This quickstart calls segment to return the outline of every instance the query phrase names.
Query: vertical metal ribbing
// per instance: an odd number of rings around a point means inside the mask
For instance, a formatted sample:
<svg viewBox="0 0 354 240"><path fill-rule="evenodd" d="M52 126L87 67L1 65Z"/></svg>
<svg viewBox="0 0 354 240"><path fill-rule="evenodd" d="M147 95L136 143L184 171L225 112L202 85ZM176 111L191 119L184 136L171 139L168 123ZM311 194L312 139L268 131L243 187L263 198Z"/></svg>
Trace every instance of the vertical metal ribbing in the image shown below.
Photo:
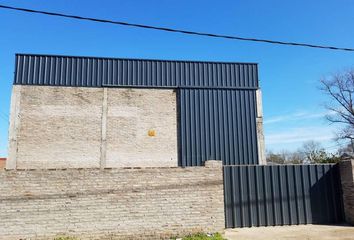
<svg viewBox="0 0 354 240"><path fill-rule="evenodd" d="M211 139L210 132L210 120L209 115L210 117L209 108L209 96L210 92L209 90L205 90L207 91L203 94L200 95L203 96L203 104L204 102L203 109L202 107L204 113L203 120L205 128L204 129L205 139L204 137L205 142L204 149L205 153L204 158L207 159L209 158L211 153L210 150L211 142L210 137Z"/></svg>
<svg viewBox="0 0 354 240"><path fill-rule="evenodd" d="M248 144L247 141L246 124L247 119L246 118L246 109L242 106L245 106L245 92L241 91L243 92L240 92L240 107L241 115L240 113L241 129L240 127L241 135L241 139L240 144L242 144L241 149L242 147L242 152L243 154L241 159L241 164L248 164L244 161L247 159L249 159L248 157L247 150L247 146ZM243 143L247 143L246 146L246 144Z"/></svg>
<svg viewBox="0 0 354 240"><path fill-rule="evenodd" d="M343 219L343 212L341 195L335 191L336 186L340 185L339 173L337 165L319 164L317 165L290 165L268 166L245 166L238 165L224 166L224 170L226 206L226 227L240 227L263 226L281 225L304 224L313 224L340 223Z"/></svg>
<svg viewBox="0 0 354 240"><path fill-rule="evenodd" d="M275 170L275 166L270 166L270 171L271 187L272 205L273 213L273 217L272 215L273 221L273 225L278 225L277 218L278 211L277 206L277 197L278 197L276 193L277 191L277 185L276 176L277 172Z"/></svg>
<svg viewBox="0 0 354 240"><path fill-rule="evenodd" d="M250 168L243 168L243 169L245 173L244 182L247 183L246 188L244 189L248 189L246 191L247 201L246 206L247 204L247 209L246 214L247 218L246 224L250 226L252 226L253 219L252 208L253 204L252 200L252 193L251 191L253 183L250 176L250 171L252 166L248 167Z"/></svg>
<svg viewBox="0 0 354 240"><path fill-rule="evenodd" d="M62 81L63 81L63 84L66 85L72 86L70 76L71 68L70 70L71 64L71 60L70 58L66 58L65 65L66 65L65 68L65 76Z"/></svg>
<svg viewBox="0 0 354 240"><path fill-rule="evenodd" d="M258 87L257 64L235 63L200 62L180 61L169 61L155 60L133 59L121 59L105 58L83 57L57 56L17 54L15 57L21 61L16 61L18 69L22 68L26 68L26 74L18 75L15 80L15 84L29 84L34 85L40 83L44 85L58 85L72 83L72 86L99 87L106 83L134 85L169 86L183 85L226 86ZM91 78L80 77L79 72L89 67L95 69L102 67L107 70L110 64L122 75L118 78L112 75L107 77L107 72L102 72L102 75L97 75ZM62 76L64 72L60 70L65 61L74 62L77 67L73 68L68 72ZM33 74L44 70L48 70L49 75L36 78ZM74 83L70 81L71 73L78 77ZM45 62L55 64L50 66L38 63ZM56 81L60 75L63 81ZM146 73L139 76L139 73L145 72Z"/></svg>
<svg viewBox="0 0 354 240"><path fill-rule="evenodd" d="M261 207L262 197L263 197L262 192L263 194L262 188L262 184L258 184L259 181L260 183L260 179L259 168L255 167L254 168L255 183L256 191L256 216L257 222L256 226L262 226L263 221L263 219L264 221Z"/></svg>
<svg viewBox="0 0 354 240"><path fill-rule="evenodd" d="M311 210L310 193L311 180L310 179L310 170L309 166L306 166L301 168L303 173L302 177L304 185L303 191L304 201L305 209L304 207L305 215L305 223L307 224L311 222L312 222Z"/></svg>
<svg viewBox="0 0 354 240"><path fill-rule="evenodd" d="M191 166L197 166L197 157L198 159L197 152L196 138L197 136L198 126L196 125L197 111L197 105L195 97L195 90L191 90L189 91L190 97L190 113L191 118L190 119L190 123L189 123L191 127L190 132L190 138L191 146L189 155L191 160Z"/></svg>
<svg viewBox="0 0 354 240"><path fill-rule="evenodd" d="M219 154L218 159L222 159L225 163L226 162L226 158L224 149L225 145L224 140L224 119L226 118L224 110L223 96L224 92L225 91L217 90L218 95L217 93L218 111L218 126L217 124L218 132L218 152Z"/></svg>
<svg viewBox="0 0 354 240"><path fill-rule="evenodd" d="M247 216L248 218L247 206L248 202L247 201L247 191L246 193L247 186L244 176L244 168L240 167L239 169L238 167L239 173L239 187L240 193L239 191L240 198L240 202L238 203L240 206L240 213L239 213L241 217L239 227L243 227L247 226Z"/></svg>
<svg viewBox="0 0 354 240"><path fill-rule="evenodd" d="M279 219L280 225L284 225L284 206L283 202L284 194L283 185L284 183L282 179L282 174L281 167L279 166L277 166L278 175L278 179L277 180L275 180L279 182L278 186L279 196Z"/></svg>
<svg viewBox="0 0 354 240"><path fill-rule="evenodd" d="M230 203L230 207L231 205L233 210L232 212L233 220L232 224L234 225L232 226L239 226L237 225L241 223L241 217L242 217L240 213L241 206L239 205L241 201L240 202L240 197L242 197L238 194L240 191L240 187L239 187L241 183L239 181L239 172L234 168L230 168L229 171L230 172L232 173L232 181L230 185L233 187L229 189L234 189L234 191L231 191L228 189L231 193L233 197L232 200L234 200ZM236 204L236 205L234 204L235 202Z"/></svg>
<svg viewBox="0 0 354 240"><path fill-rule="evenodd" d="M15 69L14 83L19 83L22 78L23 70L23 58L16 58Z"/></svg>
<svg viewBox="0 0 354 240"><path fill-rule="evenodd" d="M33 71L32 78L37 79L37 83L40 84L39 75L38 77L39 69L39 60L38 58L34 58L33 69Z"/></svg>
<svg viewBox="0 0 354 240"><path fill-rule="evenodd" d="M300 175L298 179L301 181L301 194L299 199L300 205L301 206L299 210L299 211L301 218L301 224L306 224L307 222L307 218L306 209L307 211L306 205L305 188L305 182L307 178L304 174L304 168L299 167L301 168L299 168Z"/></svg>
<svg viewBox="0 0 354 240"><path fill-rule="evenodd" d="M295 215L296 223L299 224L301 223L300 207L300 205L299 200L301 196L300 197L300 192L299 188L301 187L301 183L302 179L301 179L297 176L298 174L298 170L297 172L298 166L294 166L293 173L294 171L294 178L295 186L294 190L295 200L294 202L295 206L295 210L296 214Z"/></svg>
<svg viewBox="0 0 354 240"><path fill-rule="evenodd" d="M219 100L218 93L219 95L218 90L214 90L213 93L213 110L214 116L213 114L214 124L213 128L214 132L214 155L215 159L217 159L221 157L220 150L220 133L219 114L219 103L218 98Z"/></svg>
<svg viewBox="0 0 354 240"><path fill-rule="evenodd" d="M318 205L314 204L313 203L318 201L317 196L318 196L318 192L316 188L317 176L317 169L314 165L310 165L309 168L309 172L310 178L309 176L310 182L310 193L311 195L309 200L310 200L311 215L311 219L312 223L317 223L316 218L317 220L317 213L319 210Z"/></svg>
<svg viewBox="0 0 354 240"><path fill-rule="evenodd" d="M282 221L281 212L282 212L281 207L281 194L279 178L280 179L278 166L271 166L272 168L271 174L272 176L272 187L273 197L274 205L273 203L274 219L274 225L281 225Z"/></svg>
<svg viewBox="0 0 354 240"><path fill-rule="evenodd" d="M29 57L28 58L28 62L29 64L27 74L28 79L34 79L35 82L37 83L37 79L35 79L33 77L34 68L33 67L34 59L36 59L32 56L31 56Z"/></svg>
<svg viewBox="0 0 354 240"><path fill-rule="evenodd" d="M225 146L225 150L227 154L226 163L227 164L231 164L231 159L235 159L234 151L235 147L234 138L234 127L232 115L233 115L233 110L234 104L233 104L230 91L225 91L226 97L226 112L227 118L225 118L225 120L227 127L223 130L225 131L225 135L228 138L224 141L228 143L229 147Z"/></svg>
<svg viewBox="0 0 354 240"><path fill-rule="evenodd" d="M187 166L186 159L187 161L186 149L187 143L186 136L185 131L186 133L186 123L187 115L186 117L185 95L185 91L181 90L179 90L180 96L179 102L180 108L179 106L180 112L179 116L180 130L180 143L181 141L180 151L179 155L180 155L181 166L183 167Z"/></svg>
<svg viewBox="0 0 354 240"><path fill-rule="evenodd" d="M334 187L335 177L336 177L334 174L335 167L331 165L330 164L330 169L328 174L330 175L329 178L330 179L329 184L330 185L329 190L330 193L329 194L330 198L329 198L331 209L332 209L331 214L331 219L333 219L336 221L337 221L339 217L338 216L338 208L335 203L336 199L335 198L336 191L335 193L335 185ZM336 176L339 177L341 176Z"/></svg>
<svg viewBox="0 0 354 240"><path fill-rule="evenodd" d="M330 213L331 207L329 204L329 199L328 190L329 190L326 186L323 193L325 197L324 202L325 209L324 212L324 221L329 222L330 222ZM330 179L325 176L328 175L329 175L329 170L328 165L322 165L323 177L322 176L323 181L323 185L327 186L331 186L329 184Z"/></svg>

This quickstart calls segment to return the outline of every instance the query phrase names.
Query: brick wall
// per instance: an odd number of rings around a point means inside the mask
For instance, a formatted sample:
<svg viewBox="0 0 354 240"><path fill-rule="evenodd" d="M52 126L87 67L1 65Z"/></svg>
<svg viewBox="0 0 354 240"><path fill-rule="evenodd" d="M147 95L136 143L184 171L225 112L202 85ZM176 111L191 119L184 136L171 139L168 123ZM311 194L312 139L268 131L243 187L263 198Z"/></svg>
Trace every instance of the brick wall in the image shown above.
<svg viewBox="0 0 354 240"><path fill-rule="evenodd" d="M65 87L31 86L14 85L12 94L9 135L9 159L7 163L7 169L46 168L77 168L136 167L149 166L147 167L177 166L177 131L176 94L172 90L150 89ZM149 136L149 130L155 131L155 136Z"/></svg>
<svg viewBox="0 0 354 240"><path fill-rule="evenodd" d="M9 145L9 158L7 164L7 168L52 168L99 167L100 159L101 131L103 89L95 88L88 88L33 86L26 86L14 85L11 102L10 124L9 135L10 140Z"/></svg>
<svg viewBox="0 0 354 240"><path fill-rule="evenodd" d="M344 207L345 217L346 222L350 223L350 224L354 225L354 160L344 160L339 163L340 169L341 180L343 196Z"/></svg>
<svg viewBox="0 0 354 240"><path fill-rule="evenodd" d="M177 123L176 100L176 93L172 90L151 89L107 88L107 127L106 160L106 167L137 166L141 167L146 166L152 167L165 166L177 166ZM149 129L155 133L152 137L148 135Z"/></svg>
<svg viewBox="0 0 354 240"><path fill-rule="evenodd" d="M6 158L0 158L0 169L4 169L6 164Z"/></svg>
<svg viewBox="0 0 354 240"><path fill-rule="evenodd" d="M85 239L109 239L166 238L200 231L209 232L221 231L224 227L224 209L222 168L220 162L207 161L205 167L176 168L106 169L29 170L0 170L0 239L10 240L15 239L31 238L45 239L64 234Z"/></svg>

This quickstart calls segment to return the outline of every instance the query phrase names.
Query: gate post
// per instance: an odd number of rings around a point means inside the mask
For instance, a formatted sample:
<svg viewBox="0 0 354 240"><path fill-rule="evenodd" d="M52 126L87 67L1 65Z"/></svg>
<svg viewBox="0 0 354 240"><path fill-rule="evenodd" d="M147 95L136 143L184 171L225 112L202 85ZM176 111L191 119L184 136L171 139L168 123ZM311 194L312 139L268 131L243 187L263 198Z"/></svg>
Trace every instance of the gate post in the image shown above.
<svg viewBox="0 0 354 240"><path fill-rule="evenodd" d="M352 225L354 225L354 160L352 159L350 160L343 160L339 162L339 165L341 182L343 198L344 207L345 219L346 222Z"/></svg>

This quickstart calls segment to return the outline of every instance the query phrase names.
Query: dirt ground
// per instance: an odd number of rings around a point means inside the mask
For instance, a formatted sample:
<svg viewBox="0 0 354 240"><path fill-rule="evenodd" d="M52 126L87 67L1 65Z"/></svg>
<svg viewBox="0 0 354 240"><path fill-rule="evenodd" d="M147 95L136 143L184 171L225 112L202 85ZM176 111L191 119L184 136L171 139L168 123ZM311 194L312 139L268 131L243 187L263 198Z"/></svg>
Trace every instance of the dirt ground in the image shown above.
<svg viewBox="0 0 354 240"><path fill-rule="evenodd" d="M311 239L332 240L336 239L347 240L354 240L354 226L342 225L300 225L298 226L286 226L264 227L242 228L233 229L229 229L225 230L224 236L229 240L263 240L292 239L302 239L306 240Z"/></svg>

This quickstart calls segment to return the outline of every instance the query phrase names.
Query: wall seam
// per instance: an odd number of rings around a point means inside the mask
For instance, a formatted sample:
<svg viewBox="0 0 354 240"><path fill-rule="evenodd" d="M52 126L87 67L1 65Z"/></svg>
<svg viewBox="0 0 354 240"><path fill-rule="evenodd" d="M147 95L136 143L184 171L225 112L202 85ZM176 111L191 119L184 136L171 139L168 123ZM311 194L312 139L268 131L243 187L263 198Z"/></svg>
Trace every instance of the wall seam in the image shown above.
<svg viewBox="0 0 354 240"><path fill-rule="evenodd" d="M6 169L16 169L17 167L17 163L18 143L17 139L18 133L18 129L20 125L20 121L21 117L19 111L20 110L21 92L22 87L20 86L13 86L13 89L11 99L10 115L9 124L9 147L8 145L9 158L6 162Z"/></svg>
<svg viewBox="0 0 354 240"><path fill-rule="evenodd" d="M106 140L107 130L107 114L108 108L107 104L108 100L108 90L107 88L103 88L103 93L102 110L101 129L101 142L100 153L101 151L100 160L100 168L102 169L106 167L106 148L107 144Z"/></svg>
<svg viewBox="0 0 354 240"><path fill-rule="evenodd" d="M262 94L260 89L259 88L256 92L256 129L257 135L258 159L258 163L261 165L265 165L267 164L266 160L265 151L265 142L264 138L263 121L263 115L262 98Z"/></svg>

